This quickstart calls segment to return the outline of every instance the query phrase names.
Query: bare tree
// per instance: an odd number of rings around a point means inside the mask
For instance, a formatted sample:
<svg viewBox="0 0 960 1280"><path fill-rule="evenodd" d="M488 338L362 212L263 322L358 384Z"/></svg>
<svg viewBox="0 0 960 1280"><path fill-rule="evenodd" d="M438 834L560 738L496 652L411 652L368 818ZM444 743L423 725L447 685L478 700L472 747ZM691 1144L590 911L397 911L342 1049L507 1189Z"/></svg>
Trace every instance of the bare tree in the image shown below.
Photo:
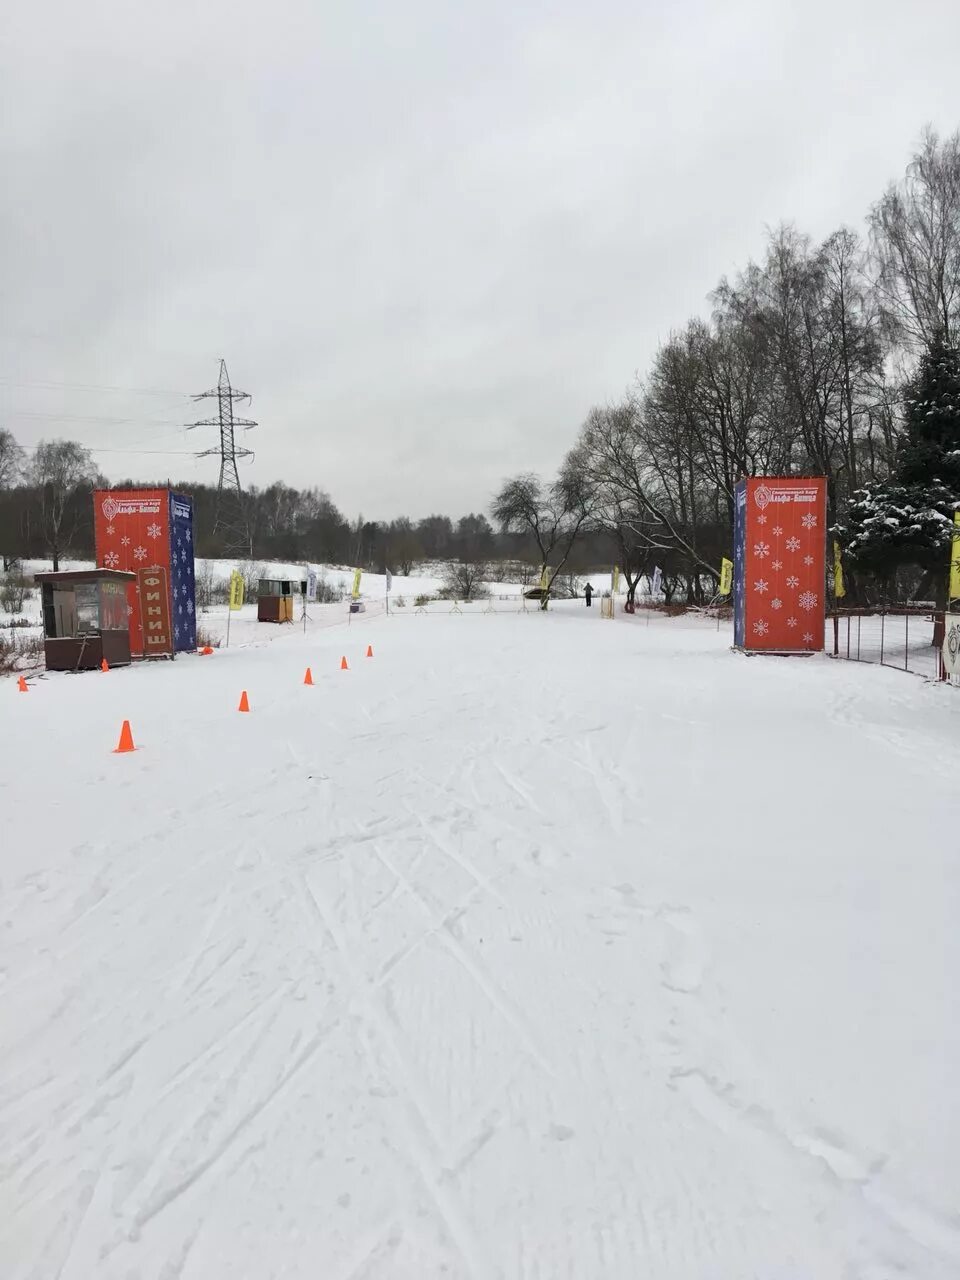
<svg viewBox="0 0 960 1280"><path fill-rule="evenodd" d="M578 538L588 525L597 496L571 457L565 463L557 479L545 486L539 477L531 473L522 474L505 482L492 504L492 515L504 532L526 534L532 539L538 553L541 580L544 584L540 608L547 609L552 582L565 565Z"/></svg>
<svg viewBox="0 0 960 1280"><path fill-rule="evenodd" d="M645 395L610 408L591 411L567 464L575 467L592 496L591 514L611 528L621 523L624 537L633 537L638 553L648 561L653 553L679 552L694 574L700 570L719 576L719 556L714 566L698 549L696 503L700 502L705 519L712 509L701 500L710 493L715 506L718 492L703 477L700 457L694 435L689 428L688 405L685 400L689 386L687 382L673 384L677 400L662 387L662 399Z"/></svg>
<svg viewBox="0 0 960 1280"><path fill-rule="evenodd" d="M28 483L36 490L35 509L42 538L52 558L54 571L59 568L60 557L70 546L82 522L92 517L83 492L98 481L98 473L90 452L76 441L41 441L27 472Z"/></svg>
<svg viewBox="0 0 960 1280"><path fill-rule="evenodd" d="M870 213L872 244L878 286L890 334L909 348L930 344L938 330L947 343L956 343L960 335L960 131L941 141L936 132L928 127L901 183L892 183Z"/></svg>
<svg viewBox="0 0 960 1280"><path fill-rule="evenodd" d="M409 517L399 517L391 522L386 531L387 549L388 558L397 571L404 576L409 576L415 564L424 557L423 544Z"/></svg>
<svg viewBox="0 0 960 1280"><path fill-rule="evenodd" d="M23 450L18 444L12 433L5 429L0 429L0 490L7 489L13 486L21 476L23 465Z"/></svg>

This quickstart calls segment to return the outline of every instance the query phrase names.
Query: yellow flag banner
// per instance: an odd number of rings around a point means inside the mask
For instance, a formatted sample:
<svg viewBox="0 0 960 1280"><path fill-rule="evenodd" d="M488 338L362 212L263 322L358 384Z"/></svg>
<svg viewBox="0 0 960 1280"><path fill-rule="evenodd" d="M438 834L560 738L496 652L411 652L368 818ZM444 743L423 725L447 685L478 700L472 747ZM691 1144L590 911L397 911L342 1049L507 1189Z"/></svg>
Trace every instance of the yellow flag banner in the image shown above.
<svg viewBox="0 0 960 1280"><path fill-rule="evenodd" d="M719 595L729 595L732 589L733 577L733 562L724 556L721 561L721 571L719 587Z"/></svg>
<svg viewBox="0 0 960 1280"><path fill-rule="evenodd" d="M614 596L618 594L620 579L620 571L618 566L614 566L612 577L612 593Z"/></svg>
<svg viewBox="0 0 960 1280"><path fill-rule="evenodd" d="M834 540L834 564L833 568L834 578L834 594L837 599L842 598L846 593L842 565L840 544Z"/></svg>
<svg viewBox="0 0 960 1280"><path fill-rule="evenodd" d="M956 510L954 518L955 531L952 542L952 552L949 591L949 598L954 599L960 599L960 510Z"/></svg>
<svg viewBox="0 0 960 1280"><path fill-rule="evenodd" d="M546 592L549 586L549 574L548 567L544 566L542 570L540 581L540 590Z"/></svg>
<svg viewBox="0 0 960 1280"><path fill-rule="evenodd" d="M244 578L240 571L235 570L231 572L229 590L229 610L236 611L242 607L244 600Z"/></svg>
<svg viewBox="0 0 960 1280"><path fill-rule="evenodd" d="M362 573L361 569L357 568L354 575L352 590L352 598L355 600L359 599L360 593L360 585Z"/></svg>

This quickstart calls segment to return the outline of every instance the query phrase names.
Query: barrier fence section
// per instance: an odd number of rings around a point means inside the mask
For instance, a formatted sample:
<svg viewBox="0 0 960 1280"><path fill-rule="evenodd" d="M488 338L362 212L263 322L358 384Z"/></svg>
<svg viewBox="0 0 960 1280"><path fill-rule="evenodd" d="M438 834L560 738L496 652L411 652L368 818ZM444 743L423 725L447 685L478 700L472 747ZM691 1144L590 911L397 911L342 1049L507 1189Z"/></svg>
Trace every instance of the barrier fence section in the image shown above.
<svg viewBox="0 0 960 1280"><path fill-rule="evenodd" d="M945 611L918 608L902 607L879 609L843 609L834 611L826 620L826 651L836 658L877 664L917 674L931 680L943 680L947 678L942 656L945 621Z"/></svg>

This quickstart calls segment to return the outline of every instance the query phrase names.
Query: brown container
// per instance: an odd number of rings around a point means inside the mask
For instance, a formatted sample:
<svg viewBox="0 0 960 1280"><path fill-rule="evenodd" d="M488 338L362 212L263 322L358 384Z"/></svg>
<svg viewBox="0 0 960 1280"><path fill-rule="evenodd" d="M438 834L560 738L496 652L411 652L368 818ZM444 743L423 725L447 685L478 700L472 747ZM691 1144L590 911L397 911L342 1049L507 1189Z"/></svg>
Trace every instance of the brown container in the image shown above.
<svg viewBox="0 0 960 1280"><path fill-rule="evenodd" d="M258 621L276 623L293 622L293 582L288 580L261 579L258 586Z"/></svg>

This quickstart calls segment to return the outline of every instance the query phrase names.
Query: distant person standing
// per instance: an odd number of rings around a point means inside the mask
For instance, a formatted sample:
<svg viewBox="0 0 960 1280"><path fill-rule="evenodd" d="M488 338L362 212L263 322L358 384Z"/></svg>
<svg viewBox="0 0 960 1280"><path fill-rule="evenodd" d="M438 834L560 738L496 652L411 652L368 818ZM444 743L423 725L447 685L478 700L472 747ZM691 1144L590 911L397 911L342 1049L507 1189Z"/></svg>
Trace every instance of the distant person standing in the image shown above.
<svg viewBox="0 0 960 1280"><path fill-rule="evenodd" d="M593 589L592 584L588 582L585 588L586 607L591 607Z"/></svg>

